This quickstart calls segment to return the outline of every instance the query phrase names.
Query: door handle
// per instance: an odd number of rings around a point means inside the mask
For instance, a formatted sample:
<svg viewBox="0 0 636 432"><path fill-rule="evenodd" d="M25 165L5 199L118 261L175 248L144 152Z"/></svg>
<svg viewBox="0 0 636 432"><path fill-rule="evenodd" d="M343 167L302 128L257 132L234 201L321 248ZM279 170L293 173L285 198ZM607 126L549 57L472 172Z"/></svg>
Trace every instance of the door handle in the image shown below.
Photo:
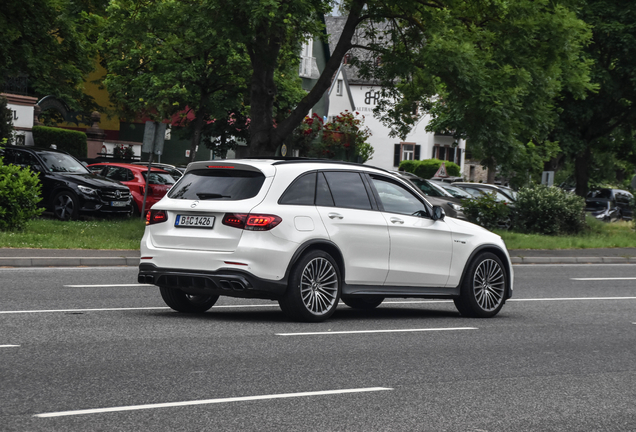
<svg viewBox="0 0 636 432"><path fill-rule="evenodd" d="M403 224L404 222L403 220L396 217L391 217L390 220L392 223L397 224Z"/></svg>
<svg viewBox="0 0 636 432"><path fill-rule="evenodd" d="M328 216L331 219L343 219L343 216L341 214L332 212L333 213L329 213Z"/></svg>

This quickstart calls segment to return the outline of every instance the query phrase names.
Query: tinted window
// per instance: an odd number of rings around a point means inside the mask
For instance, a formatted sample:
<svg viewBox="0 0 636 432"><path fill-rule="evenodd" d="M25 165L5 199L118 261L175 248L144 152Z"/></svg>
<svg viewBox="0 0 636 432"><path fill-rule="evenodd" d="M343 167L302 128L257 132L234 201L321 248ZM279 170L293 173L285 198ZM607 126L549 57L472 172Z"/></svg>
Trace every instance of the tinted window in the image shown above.
<svg viewBox="0 0 636 432"><path fill-rule="evenodd" d="M438 190L432 185L425 180L413 178L409 180L416 185L424 194L437 197L446 196L444 193Z"/></svg>
<svg viewBox="0 0 636 432"><path fill-rule="evenodd" d="M12 164L24 168L32 168L37 165L39 166L39 162L36 157L32 154L28 152L7 150L4 162L8 164Z"/></svg>
<svg viewBox="0 0 636 432"><path fill-rule="evenodd" d="M88 169L72 156L62 153L43 151L38 153L39 157L45 162L45 169L51 172L68 173L89 173Z"/></svg>
<svg viewBox="0 0 636 432"><path fill-rule="evenodd" d="M150 172L149 184L167 185L171 185L175 183L174 178L170 174L166 173L154 172ZM147 171L144 171L143 173L144 181L147 176Z"/></svg>
<svg viewBox="0 0 636 432"><path fill-rule="evenodd" d="M265 180L265 176L260 172L242 170L210 169L208 170L197 170L186 173L181 179L177 185L170 190L168 196L174 199L205 200L215 199L232 200L241 200L251 198L257 195L261 188Z"/></svg>
<svg viewBox="0 0 636 432"><path fill-rule="evenodd" d="M316 200L316 206L322 206L333 207L334 203L332 195L326 180L323 173L317 173Z"/></svg>
<svg viewBox="0 0 636 432"><path fill-rule="evenodd" d="M314 205L314 198L316 183L316 172L313 173L305 174L294 181L283 194L279 202L281 204L304 205Z"/></svg>
<svg viewBox="0 0 636 432"><path fill-rule="evenodd" d="M370 201L363 182L359 174L354 172L326 172L324 173L336 207L360 209L371 209Z"/></svg>
<svg viewBox="0 0 636 432"><path fill-rule="evenodd" d="M129 181L133 179L133 174L129 169L121 167L112 166L107 168L105 175L105 177L118 181Z"/></svg>
<svg viewBox="0 0 636 432"><path fill-rule="evenodd" d="M384 211L394 213L409 215L423 216L428 214L425 205L410 191L406 188L400 185L381 178L373 177L372 181L378 193L379 197L384 209Z"/></svg>

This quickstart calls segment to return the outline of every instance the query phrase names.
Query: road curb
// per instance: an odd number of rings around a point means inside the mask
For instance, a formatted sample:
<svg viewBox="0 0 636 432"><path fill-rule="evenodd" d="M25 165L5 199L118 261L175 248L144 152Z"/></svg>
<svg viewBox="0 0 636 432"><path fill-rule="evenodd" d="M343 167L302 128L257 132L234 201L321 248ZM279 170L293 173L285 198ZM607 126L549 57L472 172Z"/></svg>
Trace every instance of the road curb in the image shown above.
<svg viewBox="0 0 636 432"><path fill-rule="evenodd" d="M632 264L636 263L636 257L511 257L511 262L514 264Z"/></svg>
<svg viewBox="0 0 636 432"><path fill-rule="evenodd" d="M17 258L0 258L0 267L67 267L98 266L138 266L140 261L140 257L21 257Z"/></svg>

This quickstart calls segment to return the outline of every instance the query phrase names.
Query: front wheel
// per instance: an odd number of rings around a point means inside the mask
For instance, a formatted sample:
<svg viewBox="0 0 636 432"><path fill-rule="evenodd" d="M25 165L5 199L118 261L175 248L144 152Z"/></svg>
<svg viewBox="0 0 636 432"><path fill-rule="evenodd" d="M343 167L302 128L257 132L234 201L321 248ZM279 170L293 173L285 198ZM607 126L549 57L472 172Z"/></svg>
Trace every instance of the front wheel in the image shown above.
<svg viewBox="0 0 636 432"><path fill-rule="evenodd" d="M326 252L319 250L314 250L302 256L291 270L288 287L283 297L279 300L279 304L284 313L293 319L310 322L318 322L326 320L334 313L340 297L341 285L341 278L339 269L334 259Z"/></svg>
<svg viewBox="0 0 636 432"><path fill-rule="evenodd" d="M56 195L53 201L53 212L55 217L60 220L65 221L77 218L79 211L79 205L77 197L71 191L63 191Z"/></svg>
<svg viewBox="0 0 636 432"><path fill-rule="evenodd" d="M179 312L188 313L202 313L207 311L215 304L219 297L218 295L196 295L188 294L180 290L163 286L160 286L160 293L165 303L171 308Z"/></svg>
<svg viewBox="0 0 636 432"><path fill-rule="evenodd" d="M469 265L460 289L460 297L454 300L455 305L461 314L468 317L474 317L485 318L495 316L501 309L504 303L507 290L507 282L503 264L497 256L489 252L485 252L477 256Z"/></svg>

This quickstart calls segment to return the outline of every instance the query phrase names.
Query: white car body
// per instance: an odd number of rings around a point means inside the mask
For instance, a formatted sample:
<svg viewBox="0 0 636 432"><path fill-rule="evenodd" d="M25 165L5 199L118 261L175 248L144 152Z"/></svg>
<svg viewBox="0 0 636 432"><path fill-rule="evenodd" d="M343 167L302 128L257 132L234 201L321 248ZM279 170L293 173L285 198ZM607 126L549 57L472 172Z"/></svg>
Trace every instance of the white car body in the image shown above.
<svg viewBox="0 0 636 432"><path fill-rule="evenodd" d="M512 295L513 271L505 245L499 236L471 223L447 217L434 218L432 206L407 182L384 170L362 165L321 161L225 160L193 163L172 190L152 208L153 217L160 212L161 222L147 225L141 244L141 259L139 281L192 295L228 296L279 299L286 294L295 264L308 251L319 249L330 255L342 279L338 294L343 298L428 297L457 299L461 293L461 285L468 265L477 254L488 252L497 256L507 281L501 304ZM350 208L334 205L280 204L281 197L299 177L320 183L325 178L335 201L334 178L358 178L350 173L358 173L369 195L372 209ZM229 200L215 196L211 199L180 199L175 194L194 186L186 184L197 173L205 173L205 170L227 170L229 175L244 169L265 177L256 195L245 199ZM276 215L281 221L271 229L261 231L242 229L226 225L223 218L245 215ZM174 226L177 216L183 217L214 217L212 228ZM405 190L422 202L424 210L416 215L388 211L384 203L390 200L400 209L417 204ZM406 196L402 203L398 192ZM339 184L336 188L354 186Z"/></svg>

